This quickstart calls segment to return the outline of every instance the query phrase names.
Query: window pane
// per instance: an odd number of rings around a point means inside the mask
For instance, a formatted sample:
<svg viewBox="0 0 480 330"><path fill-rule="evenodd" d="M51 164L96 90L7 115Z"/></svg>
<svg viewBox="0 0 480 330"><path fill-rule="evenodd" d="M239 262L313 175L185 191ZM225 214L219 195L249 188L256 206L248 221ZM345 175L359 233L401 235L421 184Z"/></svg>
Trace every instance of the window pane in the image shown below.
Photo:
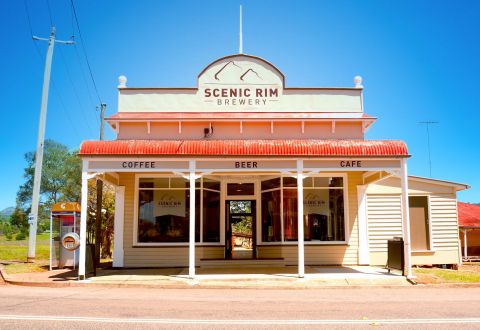
<svg viewBox="0 0 480 330"><path fill-rule="evenodd" d="M304 189L304 239L307 241L345 241L344 214L344 198L342 189ZM283 195L284 229L284 237L285 241L297 241L298 237L297 189L283 189Z"/></svg>
<svg viewBox="0 0 480 330"><path fill-rule="evenodd" d="M188 191L184 190L171 190L163 189L153 191L143 190L139 190L138 230L138 242L188 242L189 238L189 200ZM196 193L196 238L198 241L199 235L199 225L200 199L199 190Z"/></svg>
<svg viewBox="0 0 480 330"><path fill-rule="evenodd" d="M140 178L139 181L139 188L169 188L169 178Z"/></svg>
<svg viewBox="0 0 480 330"><path fill-rule="evenodd" d="M305 240L310 241L341 241L345 240L344 218L344 209L343 190L313 189L304 189L304 212L305 234Z"/></svg>
<svg viewBox="0 0 480 330"><path fill-rule="evenodd" d="M288 177L283 177L283 187L297 187L297 180L296 178Z"/></svg>
<svg viewBox="0 0 480 330"><path fill-rule="evenodd" d="M230 210L229 210L231 214L251 214L252 212L252 201L230 201Z"/></svg>
<svg viewBox="0 0 480 330"><path fill-rule="evenodd" d="M252 183L228 183L227 186L227 193L229 196L233 196L238 195L236 196L243 195L254 195L254 184Z"/></svg>
<svg viewBox="0 0 480 330"><path fill-rule="evenodd" d="M203 187L207 189L215 190L220 191L220 183L221 182L217 181L211 179L205 178L203 180Z"/></svg>
<svg viewBox="0 0 480 330"><path fill-rule="evenodd" d="M203 193L203 242L220 242L220 193L204 190Z"/></svg>
<svg viewBox="0 0 480 330"><path fill-rule="evenodd" d="M341 177L315 177L314 180L314 186L317 187L343 187L343 178Z"/></svg>
<svg viewBox="0 0 480 330"><path fill-rule="evenodd" d="M297 212L298 207L297 206L297 189L283 189L283 201L284 223L284 241L296 241L298 237L297 222L298 224L297 217L298 217Z"/></svg>
<svg viewBox="0 0 480 330"><path fill-rule="evenodd" d="M266 192L262 193L262 242L276 242L281 241L281 211L280 207L281 203L281 190L273 190L275 191Z"/></svg>
<svg viewBox="0 0 480 330"><path fill-rule="evenodd" d="M304 187L313 187L313 178L311 177L307 177L309 178L305 178L304 177L303 182Z"/></svg>
<svg viewBox="0 0 480 330"><path fill-rule="evenodd" d="M179 177L173 177L171 178L170 179L170 188L188 188L189 186L189 180Z"/></svg>
<svg viewBox="0 0 480 330"><path fill-rule="evenodd" d="M278 188L280 188L280 178L273 178L275 179L266 180L261 182L261 190L268 190Z"/></svg>

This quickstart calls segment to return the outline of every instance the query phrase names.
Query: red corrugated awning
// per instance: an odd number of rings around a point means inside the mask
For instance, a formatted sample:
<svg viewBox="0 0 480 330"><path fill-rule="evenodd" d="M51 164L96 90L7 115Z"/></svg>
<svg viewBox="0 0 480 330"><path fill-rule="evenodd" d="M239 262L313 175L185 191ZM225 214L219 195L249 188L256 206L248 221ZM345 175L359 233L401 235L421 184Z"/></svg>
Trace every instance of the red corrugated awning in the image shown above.
<svg viewBox="0 0 480 330"><path fill-rule="evenodd" d="M480 205L471 204L467 203L459 202L457 203L458 209L458 221L460 227L475 228L480 228Z"/></svg>
<svg viewBox="0 0 480 330"><path fill-rule="evenodd" d="M117 140L113 141L84 141L80 147L79 156L107 156L111 155L134 156L144 155L167 156L185 156L189 155L202 156L283 156L340 157L348 156L361 157L409 157L406 144L402 141L384 140Z"/></svg>

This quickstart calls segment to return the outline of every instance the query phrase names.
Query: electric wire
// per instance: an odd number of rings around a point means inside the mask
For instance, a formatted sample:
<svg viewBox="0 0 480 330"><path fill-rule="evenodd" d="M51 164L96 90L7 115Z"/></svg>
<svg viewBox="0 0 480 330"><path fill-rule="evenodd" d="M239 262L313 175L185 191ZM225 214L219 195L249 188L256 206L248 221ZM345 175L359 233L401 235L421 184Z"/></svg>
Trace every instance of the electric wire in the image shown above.
<svg viewBox="0 0 480 330"><path fill-rule="evenodd" d="M80 141L81 140L82 140L81 136L78 131L73 122L69 112L66 110L67 108L59 92L55 83L54 79L51 76L51 82L56 95L60 101L61 104L72 129L74 133ZM27 24L29 28L30 33L33 46L37 53L39 62L42 63L43 58L42 57L40 50L37 44L33 38L34 34L33 35L33 30L31 22L30 15L28 8L27 0L24 0L24 6L27 20Z"/></svg>
<svg viewBox="0 0 480 330"><path fill-rule="evenodd" d="M50 5L49 0L46 0L47 9L48 9L49 18L51 26L54 26L53 19L53 17Z"/></svg>
<svg viewBox="0 0 480 330"><path fill-rule="evenodd" d="M94 135L91 127L85 115L84 110L86 109L83 105L80 98L72 78L70 73L70 69L69 68L63 52L62 48L59 47L58 49L60 53L63 64L65 68L66 73L73 90L77 100L80 108L83 111L80 111L83 117L84 121L87 125L87 127L91 134Z"/></svg>
<svg viewBox="0 0 480 330"><path fill-rule="evenodd" d="M81 73L82 78L87 90L87 92L88 98L90 102L90 106L93 108L97 108L98 107L93 100L91 89L87 79L86 76L83 63L82 62L81 57L78 51L77 44L78 43L74 43L75 57L78 63ZM69 0L67 0L68 3L70 7L71 17L71 25L72 31L71 40L75 40L75 21L73 7L73 3ZM98 125L100 125L100 121L97 115L95 117Z"/></svg>
<svg viewBox="0 0 480 330"><path fill-rule="evenodd" d="M74 43L75 56L78 62L80 69L82 78L85 85L87 89L87 93L89 101L90 101L90 105L94 108L96 107L95 103L93 99L91 90L90 85L88 82L81 58L78 49ZM97 120L97 124L99 124L99 121L98 116L95 116L96 120Z"/></svg>
<svg viewBox="0 0 480 330"><path fill-rule="evenodd" d="M70 0L76 24L79 34L83 51L89 71L93 84L96 94L101 105L103 103L102 101L99 93L97 87L93 74L88 58L85 44L81 31L78 19L76 12L75 5L73 0Z"/></svg>

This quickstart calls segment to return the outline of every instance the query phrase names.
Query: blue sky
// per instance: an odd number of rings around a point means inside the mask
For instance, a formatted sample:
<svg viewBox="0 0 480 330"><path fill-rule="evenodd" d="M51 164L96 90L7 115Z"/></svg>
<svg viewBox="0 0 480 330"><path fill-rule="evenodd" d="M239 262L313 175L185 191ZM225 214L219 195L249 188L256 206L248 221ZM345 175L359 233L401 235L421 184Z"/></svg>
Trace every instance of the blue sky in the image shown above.
<svg viewBox="0 0 480 330"><path fill-rule="evenodd" d="M69 39L72 34L76 35L77 46L56 45L55 49L47 121L46 136L77 149L83 139L98 139L98 113L94 108L100 103L89 74L82 47L86 49L100 99L107 104L107 115L115 113L117 104L117 77L122 74L128 76L128 85L134 87L193 87L198 73L214 59L238 52L238 8L241 3L244 9L244 52L264 58L276 65L286 76L286 85L293 87L353 87L353 77L358 74L364 77L365 112L379 118L367 134L367 139L402 139L406 142L413 157L409 160L409 174L429 177L426 128L419 121L438 121L431 129L432 177L471 185L472 189L459 193L459 201L480 202L480 181L477 169L480 163L480 151L477 125L480 118L479 84L480 74L480 44L477 39L480 28L480 1L158 1L112 1L75 0L77 13L84 42L83 47L73 21L69 0L25 0L28 6L33 34L46 38L50 32L50 17L56 27L58 39ZM23 182L24 152L35 150L46 43L31 40L24 0L2 1L0 12L0 35L2 40L0 89L2 94L0 139L2 147L0 209L14 205L18 186ZM114 133L106 127L106 139L114 139Z"/></svg>

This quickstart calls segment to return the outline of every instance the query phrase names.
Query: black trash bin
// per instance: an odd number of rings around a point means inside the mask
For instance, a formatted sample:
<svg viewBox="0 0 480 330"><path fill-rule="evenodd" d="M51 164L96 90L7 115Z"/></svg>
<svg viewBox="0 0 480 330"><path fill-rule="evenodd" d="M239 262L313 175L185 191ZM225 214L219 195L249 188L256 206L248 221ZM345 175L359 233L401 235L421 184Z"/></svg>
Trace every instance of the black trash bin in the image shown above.
<svg viewBox="0 0 480 330"><path fill-rule="evenodd" d="M402 271L402 275L404 275L404 267L405 263L404 256L404 243L403 238L399 237L394 237L388 240L388 251L387 268L390 274L390 269L400 270Z"/></svg>

